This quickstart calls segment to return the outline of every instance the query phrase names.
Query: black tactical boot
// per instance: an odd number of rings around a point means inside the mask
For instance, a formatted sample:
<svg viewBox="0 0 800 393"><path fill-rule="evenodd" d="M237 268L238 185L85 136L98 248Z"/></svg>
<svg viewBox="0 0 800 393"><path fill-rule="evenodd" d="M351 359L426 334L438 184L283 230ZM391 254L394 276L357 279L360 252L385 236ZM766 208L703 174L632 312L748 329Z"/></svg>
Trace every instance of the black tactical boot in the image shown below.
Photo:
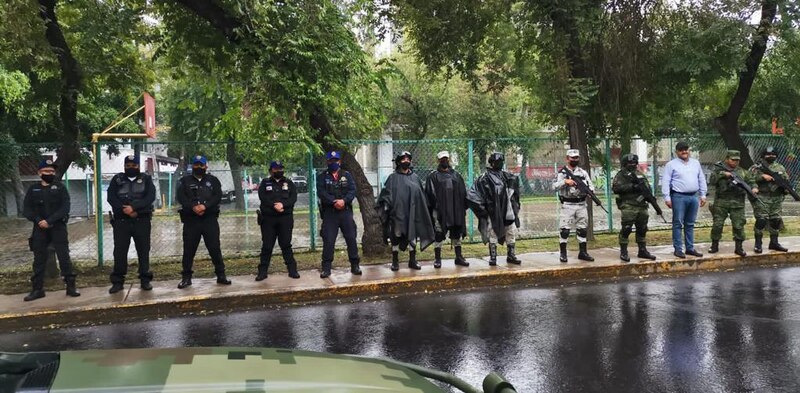
<svg viewBox="0 0 800 393"><path fill-rule="evenodd" d="M267 271L260 271L262 270L258 271L255 281L262 281L268 278L268 274Z"/></svg>
<svg viewBox="0 0 800 393"><path fill-rule="evenodd" d="M140 287L142 290L149 291L153 289L153 287L150 281L151 280L141 280L140 283Z"/></svg>
<svg viewBox="0 0 800 393"><path fill-rule="evenodd" d="M70 297L77 297L81 295L78 291L76 286L76 282L74 277L70 277L72 278L67 278L65 279L66 289L66 295Z"/></svg>
<svg viewBox="0 0 800 393"><path fill-rule="evenodd" d="M408 266L410 269L419 270L421 269L421 266L417 263L416 258L416 251L410 251L409 254L409 259Z"/></svg>
<svg viewBox="0 0 800 393"><path fill-rule="evenodd" d="M122 291L124 288L124 284L122 283L112 283L112 285L108 292L110 293L108 294L113 294Z"/></svg>
<svg viewBox="0 0 800 393"><path fill-rule="evenodd" d="M192 285L192 282L191 277L184 277L178 285L178 289L183 289L188 287Z"/></svg>
<svg viewBox="0 0 800 393"><path fill-rule="evenodd" d="M513 264L520 265L522 261L518 259L515 254L515 244L508 244L507 247L507 257L506 262L509 264Z"/></svg>
<svg viewBox="0 0 800 393"><path fill-rule="evenodd" d="M643 243L637 243L638 247L638 252L637 257L645 259L656 260L656 257L650 253L649 252L646 248L646 243L642 242Z"/></svg>
<svg viewBox="0 0 800 393"><path fill-rule="evenodd" d="M217 275L217 281L216 279L217 284L226 285L231 285L232 282L226 277L225 273L221 273L223 274Z"/></svg>
<svg viewBox="0 0 800 393"><path fill-rule="evenodd" d="M455 249L455 265L468 267L470 265L469 264L463 256L461 246L456 246Z"/></svg>
<svg viewBox="0 0 800 393"><path fill-rule="evenodd" d="M489 246L489 250L490 258L489 265L492 266L496 266L497 264L497 245L495 244L490 243Z"/></svg>
<svg viewBox="0 0 800 393"><path fill-rule="evenodd" d="M351 263L351 274L356 275L362 275L363 273L358 262L354 263Z"/></svg>
<svg viewBox="0 0 800 393"><path fill-rule="evenodd" d="M719 250L719 240L712 240L712 244L710 248L708 250L709 253L717 253Z"/></svg>
<svg viewBox="0 0 800 393"><path fill-rule="evenodd" d="M620 244L620 258L623 262L624 263L630 262L630 259L627 248L627 244Z"/></svg>
<svg viewBox="0 0 800 393"><path fill-rule="evenodd" d="M587 251L587 244L586 242L582 242L580 243L579 244L579 250L578 259L590 262L594 261L594 258L589 255Z"/></svg>
<svg viewBox="0 0 800 393"><path fill-rule="evenodd" d="M763 235L755 235L754 238L754 253L759 254L763 253L762 242Z"/></svg>
<svg viewBox="0 0 800 393"><path fill-rule="evenodd" d="M787 252L789 250L778 243L778 234L771 234L770 237L770 242L768 247L771 251L772 250L783 252Z"/></svg>
<svg viewBox="0 0 800 393"><path fill-rule="evenodd" d="M28 295L24 297L24 301L32 301L41 298L45 297L45 292L44 290L40 288L41 289L33 289Z"/></svg>
<svg viewBox="0 0 800 393"><path fill-rule="evenodd" d="M399 252L397 251L393 251L392 253L392 257L391 270L394 271L398 271L399 269Z"/></svg>
<svg viewBox="0 0 800 393"><path fill-rule="evenodd" d="M441 268L442 265L441 260L441 248L434 248L435 259L434 262L434 268Z"/></svg>
<svg viewBox="0 0 800 393"><path fill-rule="evenodd" d="M734 253L742 257L746 257L746 253L743 249L743 241L739 240L735 240L735 248Z"/></svg>
<svg viewBox="0 0 800 393"><path fill-rule="evenodd" d="M566 263L568 262L567 255L567 243L563 242L559 244L560 250L560 262L562 263Z"/></svg>
<svg viewBox="0 0 800 393"><path fill-rule="evenodd" d="M295 263L291 263L287 265L287 272L289 277L294 279L298 279L300 278L300 274L298 273L296 261Z"/></svg>

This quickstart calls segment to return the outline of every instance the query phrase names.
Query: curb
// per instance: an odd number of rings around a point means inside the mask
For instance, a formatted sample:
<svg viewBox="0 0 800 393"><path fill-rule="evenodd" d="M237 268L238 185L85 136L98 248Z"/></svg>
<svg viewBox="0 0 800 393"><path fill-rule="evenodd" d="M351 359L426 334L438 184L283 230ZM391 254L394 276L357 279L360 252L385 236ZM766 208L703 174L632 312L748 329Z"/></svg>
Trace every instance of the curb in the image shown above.
<svg viewBox="0 0 800 393"><path fill-rule="evenodd" d="M102 323L134 321L197 313L202 314L219 312L242 311L277 305L293 305L361 297L378 297L403 294L437 292L461 289L472 289L516 285L565 284L611 278L649 277L673 274L686 274L736 270L755 267L782 267L800 264L800 252L753 254L743 258L730 255L621 264L617 263L570 264L550 267L527 267L489 270L456 274L418 276L376 280L343 284L327 287L266 289L248 293L202 295L164 301L123 303L98 307L94 306L78 307L61 310L51 310L0 314L0 331L36 330L72 326L82 326Z"/></svg>

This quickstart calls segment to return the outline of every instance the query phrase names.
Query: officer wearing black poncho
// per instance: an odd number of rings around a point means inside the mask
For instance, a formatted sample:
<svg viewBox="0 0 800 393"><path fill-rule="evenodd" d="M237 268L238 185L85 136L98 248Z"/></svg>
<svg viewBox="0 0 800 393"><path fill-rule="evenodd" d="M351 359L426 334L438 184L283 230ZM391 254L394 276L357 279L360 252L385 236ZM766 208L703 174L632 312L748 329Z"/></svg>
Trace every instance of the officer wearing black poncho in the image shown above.
<svg viewBox="0 0 800 393"><path fill-rule="evenodd" d="M461 241L466 235L466 186L462 177L450 164L450 155L446 150L436 154L440 165L428 175L425 185L425 191L434 225L435 235L434 249L435 253L434 268L441 268L441 251L442 243L448 234L455 251L455 264L461 266L469 266L462 254Z"/></svg>
<svg viewBox="0 0 800 393"><path fill-rule="evenodd" d="M411 168L412 153L404 151L395 158L396 171L387 178L378 200L378 207L384 229L384 240L390 240L392 247L392 262L391 269L395 271L399 270L399 251L409 249L409 268L418 270L422 268L416 261L417 240L419 240L420 250L424 250L435 240L434 229L428 209L428 205L421 181Z"/></svg>
<svg viewBox="0 0 800 393"><path fill-rule="evenodd" d="M503 170L504 160L504 154L495 152L490 155L485 173L478 178L468 192L467 196L470 207L479 219L479 229L481 233L483 243L489 243L490 259L490 265L494 266L497 262L497 244L507 244L507 255L506 262L510 264L518 264L522 262L515 256L515 238L516 230L519 226L519 212L520 208L519 195L519 181L517 176Z"/></svg>

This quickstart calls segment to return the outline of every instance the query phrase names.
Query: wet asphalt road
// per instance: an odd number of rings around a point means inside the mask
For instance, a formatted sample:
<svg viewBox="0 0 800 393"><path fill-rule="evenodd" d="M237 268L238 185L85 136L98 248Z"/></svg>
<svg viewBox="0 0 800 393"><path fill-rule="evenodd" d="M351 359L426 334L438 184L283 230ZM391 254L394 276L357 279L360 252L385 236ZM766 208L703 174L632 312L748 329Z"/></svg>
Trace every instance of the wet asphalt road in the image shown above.
<svg viewBox="0 0 800 393"><path fill-rule="evenodd" d="M505 375L522 392L800 392L800 268L755 270L680 278L543 288L515 288L469 292L405 296L386 300L280 308L202 317L187 317L127 324L0 335L0 350L10 351L106 348L204 346L270 346L387 357L449 371L478 386L486 373L493 370Z"/></svg>

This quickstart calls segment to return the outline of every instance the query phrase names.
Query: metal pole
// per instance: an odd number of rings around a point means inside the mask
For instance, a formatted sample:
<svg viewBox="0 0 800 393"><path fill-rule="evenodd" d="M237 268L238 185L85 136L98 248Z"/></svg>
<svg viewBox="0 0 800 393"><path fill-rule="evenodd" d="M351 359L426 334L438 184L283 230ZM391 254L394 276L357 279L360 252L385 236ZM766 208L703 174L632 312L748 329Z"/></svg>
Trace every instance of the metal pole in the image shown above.
<svg viewBox="0 0 800 393"><path fill-rule="evenodd" d="M608 230L613 232L613 213L611 193L611 151L610 140L607 138L605 138L605 156L606 154L605 177L606 180L605 185L605 191L607 202L607 208L608 212L607 216L608 222Z"/></svg>
<svg viewBox="0 0 800 393"><path fill-rule="evenodd" d="M69 176L68 172L69 168L68 166L64 173L64 184L67 191L69 194L70 188L69 180Z"/></svg>
<svg viewBox="0 0 800 393"><path fill-rule="evenodd" d="M102 267L104 258L103 251L103 228L104 224L103 219L102 190L102 165L101 161L102 155L101 149L102 145L96 138L93 142L95 150L94 158L95 176L95 210L96 224L97 246L97 254L98 266Z"/></svg>
<svg viewBox="0 0 800 393"><path fill-rule="evenodd" d="M309 207L309 219L310 241L310 247L311 251L316 251L317 224L316 221L316 175L314 171L313 160L313 150L310 145L307 144L308 153L307 162L308 175L307 178L308 191Z"/></svg>
<svg viewBox="0 0 800 393"><path fill-rule="evenodd" d="M474 140L469 138L467 147L468 149L467 153L468 161L468 170L467 177L468 187L472 186L474 182L474 171L473 167L474 163ZM474 213L470 210L468 217L468 233L470 242L474 241Z"/></svg>
<svg viewBox="0 0 800 393"><path fill-rule="evenodd" d="M168 176L168 180L169 184L168 185L168 203L167 201L168 206L168 210L170 210L171 212L172 207L172 203L173 197L172 192L173 194L173 180L172 178L173 174L171 171Z"/></svg>

